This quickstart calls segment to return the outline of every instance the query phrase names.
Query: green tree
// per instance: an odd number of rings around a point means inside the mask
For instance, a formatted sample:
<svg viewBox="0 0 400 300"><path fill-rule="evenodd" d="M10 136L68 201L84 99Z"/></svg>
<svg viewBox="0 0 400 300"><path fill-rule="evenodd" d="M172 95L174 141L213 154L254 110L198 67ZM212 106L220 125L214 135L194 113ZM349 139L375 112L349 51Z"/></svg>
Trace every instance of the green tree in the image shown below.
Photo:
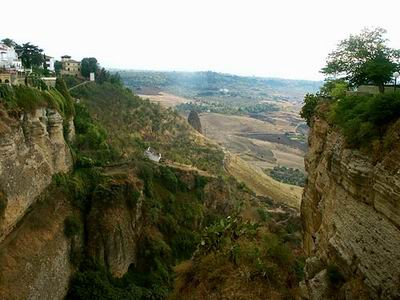
<svg viewBox="0 0 400 300"><path fill-rule="evenodd" d="M83 76L88 78L92 72L95 73L98 71L99 67L97 59L93 57L88 57L90 58L83 58L81 62L81 73Z"/></svg>
<svg viewBox="0 0 400 300"><path fill-rule="evenodd" d="M3 40L2 38L2 43L9 47L15 47L17 45L16 42L9 38L4 38Z"/></svg>
<svg viewBox="0 0 400 300"><path fill-rule="evenodd" d="M331 97L335 99L341 98L345 96L348 88L348 83L345 81L341 79L326 79L322 87L320 89L320 94L325 97Z"/></svg>
<svg viewBox="0 0 400 300"><path fill-rule="evenodd" d="M304 99L304 104L300 113L300 116L304 119L306 120L308 126L310 126L312 117L314 114L315 109L319 101L320 97L318 94L306 94L305 98Z"/></svg>
<svg viewBox="0 0 400 300"><path fill-rule="evenodd" d="M24 67L27 68L31 68L38 67L42 66L44 60L42 52L44 51L37 46L33 45L28 42L29 43L25 43L22 45L16 45L16 51L18 55L21 60Z"/></svg>
<svg viewBox="0 0 400 300"><path fill-rule="evenodd" d="M384 84L388 82L392 79L392 75L395 70L399 68L400 50L392 49L386 45L387 39L383 37L387 30L381 28L377 28L372 30L364 29L360 34L352 35L338 44L337 48L328 55L326 66L320 71L326 75L343 79L353 86L358 86L362 84L376 84L382 93L384 90Z"/></svg>
<svg viewBox="0 0 400 300"><path fill-rule="evenodd" d="M54 67L56 74L60 74L61 68L62 70L62 65L61 61L57 61L59 60L55 61L54 66Z"/></svg>

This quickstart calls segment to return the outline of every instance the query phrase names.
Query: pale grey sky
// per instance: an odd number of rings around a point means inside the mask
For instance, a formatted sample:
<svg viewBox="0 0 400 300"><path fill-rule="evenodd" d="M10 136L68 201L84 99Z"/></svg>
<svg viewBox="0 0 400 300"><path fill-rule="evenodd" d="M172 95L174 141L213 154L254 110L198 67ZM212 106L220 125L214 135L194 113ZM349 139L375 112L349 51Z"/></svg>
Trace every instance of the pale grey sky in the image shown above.
<svg viewBox="0 0 400 300"><path fill-rule="evenodd" d="M327 54L334 48L338 41L358 32L364 27L380 26L387 29L393 47L400 48L400 1L384 0L338 0L332 1L318 0L153 0L67 0L19 0L2 3L0 38L9 37L20 43L30 41L45 49L47 54L57 57L67 53L78 59L89 56L95 56L104 67L117 68L165 70L210 70L237 74L304 79L322 79L319 71L324 64Z"/></svg>

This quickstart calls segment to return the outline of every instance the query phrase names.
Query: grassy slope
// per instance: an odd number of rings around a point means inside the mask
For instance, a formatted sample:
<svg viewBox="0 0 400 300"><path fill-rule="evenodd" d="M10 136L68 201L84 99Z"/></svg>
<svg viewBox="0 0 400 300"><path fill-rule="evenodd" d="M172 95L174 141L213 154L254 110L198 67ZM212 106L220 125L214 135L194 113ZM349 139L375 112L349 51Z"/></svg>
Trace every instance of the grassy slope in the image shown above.
<svg viewBox="0 0 400 300"><path fill-rule="evenodd" d="M227 171L239 181L243 182L253 191L258 195L264 196L279 202L281 202L295 208L299 208L301 202L302 188L278 182L262 172L252 167L246 162L237 156L231 155L226 159L226 163L225 167Z"/></svg>
<svg viewBox="0 0 400 300"><path fill-rule="evenodd" d="M218 173L222 171L223 152L219 147L200 136L179 116L171 110L165 109L158 105L142 99L134 95L127 89L105 83L101 85L90 84L78 88L72 91L73 95L81 99L87 106L92 116L104 126L109 134L109 142L122 152L122 158L128 160L142 155L143 151L149 146L153 147L167 159L175 162L194 166L202 170Z"/></svg>
<svg viewBox="0 0 400 300"><path fill-rule="evenodd" d="M199 169L207 171L213 174L223 174L223 168L224 154L218 146L192 129L182 118L171 110L165 109L158 105L141 99L125 89L107 84L101 85L87 85L76 89L72 92L81 99L88 107L91 113L109 132L110 143L116 148L122 151L125 159L141 156L143 151L147 146L151 146L158 150L169 161L193 166ZM298 208L300 204L302 189L278 182L260 171L256 171L246 162L235 156L224 160L230 162L225 167L228 173L244 183L258 194L292 206Z"/></svg>

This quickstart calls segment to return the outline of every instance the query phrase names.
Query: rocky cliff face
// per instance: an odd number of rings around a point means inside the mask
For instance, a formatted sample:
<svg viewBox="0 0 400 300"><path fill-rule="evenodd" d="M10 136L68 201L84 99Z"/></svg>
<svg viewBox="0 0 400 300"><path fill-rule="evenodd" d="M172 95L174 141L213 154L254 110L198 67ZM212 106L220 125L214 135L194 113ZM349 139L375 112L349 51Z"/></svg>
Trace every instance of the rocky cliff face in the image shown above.
<svg viewBox="0 0 400 300"><path fill-rule="evenodd" d="M0 299L12 300L17 299L63 299L67 292L70 277L73 270L70 260L70 250L71 244L64 234L64 219L72 213L69 202L62 193L58 193L54 190L47 190L39 196L40 200L34 206L33 211L26 215L16 228L0 243Z"/></svg>
<svg viewBox="0 0 400 300"><path fill-rule="evenodd" d="M309 152L305 161L309 177L304 191L301 209L304 231L304 247L308 258L306 264L306 279L303 285L307 298L316 299L400 299L400 138L399 130L395 130L390 149L381 154L378 158L346 147L343 137L324 120L315 118L309 137ZM341 275L332 274L332 270L337 270Z"/></svg>
<svg viewBox="0 0 400 300"><path fill-rule="evenodd" d="M72 158L69 148L64 139L63 119L57 110L41 108L29 113L22 114L19 120L9 117L3 110L0 122L0 190L2 206L0 220L0 242L11 231L19 220L23 217L27 210L34 202L37 197L50 183L53 175L59 172L68 172L72 166ZM70 139L74 139L74 129L72 120L69 120L67 134Z"/></svg>
<svg viewBox="0 0 400 300"><path fill-rule="evenodd" d="M87 220L87 229L88 233L87 242L87 253L107 268L115 277L121 277L127 272L130 265L137 263L137 249L144 225L142 206L144 199L142 192L138 192L137 196L132 196L134 191L142 191L142 183L136 178L132 176L127 176L126 178L117 180L111 183L107 188L110 192L104 192L99 196L94 196L96 197Z"/></svg>

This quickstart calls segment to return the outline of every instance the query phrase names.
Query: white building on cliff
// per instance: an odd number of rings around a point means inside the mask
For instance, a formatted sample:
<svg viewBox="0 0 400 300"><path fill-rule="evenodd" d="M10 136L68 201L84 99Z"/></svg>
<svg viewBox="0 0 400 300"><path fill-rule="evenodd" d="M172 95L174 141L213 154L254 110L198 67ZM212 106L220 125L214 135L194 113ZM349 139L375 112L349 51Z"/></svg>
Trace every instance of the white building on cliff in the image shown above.
<svg viewBox="0 0 400 300"><path fill-rule="evenodd" d="M18 71L22 71L23 69L21 60L19 59L14 47L10 47L4 44L0 43L0 68L8 70L12 69Z"/></svg>
<svg viewBox="0 0 400 300"><path fill-rule="evenodd" d="M147 157L151 160L157 162L159 162L161 158L161 154L156 152L150 147L148 147L144 153L146 157Z"/></svg>

